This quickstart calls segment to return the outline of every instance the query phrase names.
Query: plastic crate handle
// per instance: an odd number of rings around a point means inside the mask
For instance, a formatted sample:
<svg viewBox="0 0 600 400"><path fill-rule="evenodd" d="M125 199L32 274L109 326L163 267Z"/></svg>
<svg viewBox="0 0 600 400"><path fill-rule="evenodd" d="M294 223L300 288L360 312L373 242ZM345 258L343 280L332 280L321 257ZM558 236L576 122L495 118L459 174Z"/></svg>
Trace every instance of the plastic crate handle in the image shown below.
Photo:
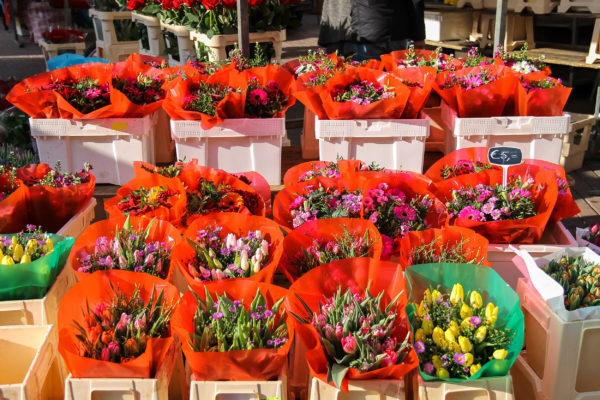
<svg viewBox="0 0 600 400"><path fill-rule="evenodd" d="M34 397L40 394L42 390L42 388L54 359L56 359L55 350L56 343L53 343L49 336L53 334L52 328L45 337L45 343L38 351L37 358L34 362L36 366L36 371L32 377L30 387L31 391L30 395L34 395Z"/></svg>
<svg viewBox="0 0 600 400"><path fill-rule="evenodd" d="M260 400L260 395L255 392L246 392L242 391L238 392L227 392L229 391L222 392L220 391L215 393L214 400Z"/></svg>
<svg viewBox="0 0 600 400"><path fill-rule="evenodd" d="M5 313L16 312L20 312L23 314L25 321L25 325L32 325L33 323L32 319L26 309L24 301L16 301L11 304L4 304L0 301L0 314Z"/></svg>
<svg viewBox="0 0 600 400"><path fill-rule="evenodd" d="M538 304L543 301L541 297L533 295L527 291L522 289L520 290L518 289L517 291L523 307L527 309L543 327L546 331L549 327L549 321L551 317L551 313L549 312L547 307L543 307ZM527 285L524 280L520 279L517 285L522 287ZM529 290L536 290L530 287Z"/></svg>
<svg viewBox="0 0 600 400"><path fill-rule="evenodd" d="M348 399L348 397L355 393L361 398L367 394L378 394L380 400L386 400L387 397L388 396L382 393L359 391L355 391L351 390L347 393L342 392L341 390L337 390L335 398L337 400L344 399Z"/></svg>
<svg viewBox="0 0 600 400"><path fill-rule="evenodd" d="M88 400L92 400L94 397L94 393L112 393L116 396L112 396L109 398L114 398L118 395L124 395L131 394L132 398L137 399L141 397L137 395L136 389L130 387L131 382L128 380L124 383L129 387L123 387L121 388L116 385L112 385L105 387L90 388Z"/></svg>
<svg viewBox="0 0 600 400"><path fill-rule="evenodd" d="M490 390L483 388L475 387L469 388L465 387L458 390L446 390L444 393L444 399L447 399L450 395L454 398L459 398L455 395L461 394L461 398L465 399L472 398L477 398L479 399L484 397L482 396L487 396L487 399L490 400L493 398L491 397ZM472 395L468 397L463 397L468 395Z"/></svg>

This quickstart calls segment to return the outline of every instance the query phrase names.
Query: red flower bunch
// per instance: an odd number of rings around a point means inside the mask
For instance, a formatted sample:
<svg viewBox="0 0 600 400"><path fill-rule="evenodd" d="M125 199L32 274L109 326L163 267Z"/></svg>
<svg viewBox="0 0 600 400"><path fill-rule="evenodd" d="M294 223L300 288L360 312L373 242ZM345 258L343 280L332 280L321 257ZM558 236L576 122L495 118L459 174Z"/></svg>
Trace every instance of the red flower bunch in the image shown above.
<svg viewBox="0 0 600 400"><path fill-rule="evenodd" d="M140 73L137 78L130 77L128 78L121 78L116 75L113 79L113 87L124 93L131 102L138 105L144 105L158 101L165 98L165 91L161 88L164 82L164 80L158 77L147 76Z"/></svg>
<svg viewBox="0 0 600 400"><path fill-rule="evenodd" d="M67 79L50 83L42 86L42 90L52 90L59 94L75 108L82 113L86 114L106 106L110 104L110 90L108 84L99 84L97 80L87 77L80 80Z"/></svg>
<svg viewBox="0 0 600 400"><path fill-rule="evenodd" d="M130 10L137 10L142 8L145 6L146 0L129 0L127 3L127 8Z"/></svg>
<svg viewBox="0 0 600 400"><path fill-rule="evenodd" d="M274 81L268 81L266 85L263 86L257 78L253 77L248 82L248 87L246 96L245 111L246 114L251 117L264 118L272 118L279 112L285 109L289 97L281 90L278 83Z"/></svg>
<svg viewBox="0 0 600 400"><path fill-rule="evenodd" d="M483 170L492 168L491 164L478 161L462 160L458 160L454 166L444 165L441 170L441 175L442 179L447 179L455 177L466 174L477 173Z"/></svg>
<svg viewBox="0 0 600 400"><path fill-rule="evenodd" d="M183 99L183 109L189 111L195 111L215 117L217 106L221 100L223 100L228 93L235 90L235 89L220 82L209 83L205 81L201 81L196 84L191 84L190 93L185 95Z"/></svg>
<svg viewBox="0 0 600 400"><path fill-rule="evenodd" d="M169 199L174 196L178 195L178 193L161 186L156 186L149 189L142 187L132 191L129 195L121 200L117 205L118 208L122 213L135 216L136 215L142 215L160 207L171 208L172 205Z"/></svg>
<svg viewBox="0 0 600 400"><path fill-rule="evenodd" d="M46 31L42 33L43 38L49 43L72 43L81 42L85 40L85 36L82 32L74 30L64 29L54 29L50 31Z"/></svg>
<svg viewBox="0 0 600 400"><path fill-rule="evenodd" d="M188 214L193 214L202 215L215 212L239 212L246 208L253 214L256 214L260 207L261 198L258 194L235 188L223 183L216 186L212 181L200 178L200 183L197 191L192 192L188 192Z"/></svg>

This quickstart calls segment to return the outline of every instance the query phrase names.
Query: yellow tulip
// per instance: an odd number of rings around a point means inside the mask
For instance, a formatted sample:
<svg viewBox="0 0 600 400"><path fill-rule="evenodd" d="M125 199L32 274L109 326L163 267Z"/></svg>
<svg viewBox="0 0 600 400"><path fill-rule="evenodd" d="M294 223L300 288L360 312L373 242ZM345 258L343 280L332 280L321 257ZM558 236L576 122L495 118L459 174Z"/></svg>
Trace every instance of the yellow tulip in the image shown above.
<svg viewBox="0 0 600 400"><path fill-rule="evenodd" d="M450 377L449 372L444 368L440 368L436 370L436 375L438 378L447 379Z"/></svg>
<svg viewBox="0 0 600 400"><path fill-rule="evenodd" d="M505 359L508 353L507 350L503 349L499 349L495 351L494 351L493 355L494 359L496 359L500 360Z"/></svg>
<svg viewBox="0 0 600 400"><path fill-rule="evenodd" d="M443 363L439 356L435 355L432 358L432 362L435 368L438 369L442 368Z"/></svg>
<svg viewBox="0 0 600 400"><path fill-rule="evenodd" d="M467 337L461 336L459 336L458 341L458 342L460 345L461 350L463 353L467 353L471 351L472 351L473 347L472 343L470 341Z"/></svg>
<svg viewBox="0 0 600 400"><path fill-rule="evenodd" d="M460 314L461 318L465 319L466 318L470 318L473 314L471 308L465 303L464 302L460 310Z"/></svg>
<svg viewBox="0 0 600 400"><path fill-rule="evenodd" d="M11 241L12 245L14 245L18 244L18 241L16 236L12 236Z"/></svg>
<svg viewBox="0 0 600 400"><path fill-rule="evenodd" d="M44 250L45 254L48 254L52 252L54 248L53 243L51 238L48 238L46 241L46 245L44 246Z"/></svg>
<svg viewBox="0 0 600 400"><path fill-rule="evenodd" d="M422 324L422 328L426 336L427 335L431 335L433 331L433 322L429 319L423 319Z"/></svg>
<svg viewBox="0 0 600 400"><path fill-rule="evenodd" d="M461 348L458 342L452 342L451 345L451 351L452 349L455 353L459 353L461 352Z"/></svg>
<svg viewBox="0 0 600 400"><path fill-rule="evenodd" d="M4 254L2 250L2 246L0 244L0 260L4 255Z"/></svg>
<svg viewBox="0 0 600 400"><path fill-rule="evenodd" d="M432 293L432 300L433 302L442 297L441 293L437 290L433 290Z"/></svg>
<svg viewBox="0 0 600 400"><path fill-rule="evenodd" d="M485 310L486 321L488 325L493 326L495 323L497 319L498 313L499 308L492 303L488 303Z"/></svg>
<svg viewBox="0 0 600 400"><path fill-rule="evenodd" d="M484 326L480 326L475 332L474 336L478 342L482 342L485 340L487 333L487 328Z"/></svg>
<svg viewBox="0 0 600 400"><path fill-rule="evenodd" d="M472 376L478 372L481 368L481 364L477 363L479 364L474 364L470 366L470 375Z"/></svg>
<svg viewBox="0 0 600 400"><path fill-rule="evenodd" d="M453 287L451 293L450 300L453 304L457 304L458 302L464 298L464 291L462 285L457 283Z"/></svg>
<svg viewBox="0 0 600 400"><path fill-rule="evenodd" d="M23 257L24 251L23 246L20 244L16 244L14 247L13 253L13 257L15 260L19 260Z"/></svg>
<svg viewBox="0 0 600 400"><path fill-rule="evenodd" d="M24 254L20 260L21 265L22 264L26 263L30 263L31 262L31 258L29 254Z"/></svg>
<svg viewBox="0 0 600 400"><path fill-rule="evenodd" d="M3 265L10 265L14 264L14 261L12 257L7 255L4 255L1 261L2 266Z"/></svg>
<svg viewBox="0 0 600 400"><path fill-rule="evenodd" d="M424 304L422 300L421 303L416 305L416 315L420 317L423 317L426 313L426 306L425 308L423 307L425 303Z"/></svg>
<svg viewBox="0 0 600 400"><path fill-rule="evenodd" d="M470 303L472 308L478 309L482 307L483 301L481 296L478 292L474 291L470 293Z"/></svg>
<svg viewBox="0 0 600 400"><path fill-rule="evenodd" d="M421 328L419 328L415 333L415 340L418 341L423 341L427 338L426 337L424 330Z"/></svg>
<svg viewBox="0 0 600 400"><path fill-rule="evenodd" d="M37 240L33 239L29 239L26 245L27 248L30 248L34 250L37 249Z"/></svg>
<svg viewBox="0 0 600 400"><path fill-rule="evenodd" d="M447 329L444 334L445 338L448 342L455 342L456 340L456 339L453 333L450 329Z"/></svg>
<svg viewBox="0 0 600 400"><path fill-rule="evenodd" d="M431 305L433 300L432 299L432 295L430 290L428 289L426 289L425 292L425 297L424 299L427 304Z"/></svg>
<svg viewBox="0 0 600 400"><path fill-rule="evenodd" d="M470 318L465 318L461 323L460 328L463 330L467 330L471 328L472 326L471 321L470 323Z"/></svg>
<svg viewBox="0 0 600 400"><path fill-rule="evenodd" d="M441 346L441 342L444 337L444 332L441 328L436 326L433 330L432 338L437 346Z"/></svg>
<svg viewBox="0 0 600 400"><path fill-rule="evenodd" d="M465 367L469 367L473 364L474 358L472 354L470 353L466 353L464 354L465 360L465 364L464 362Z"/></svg>
<svg viewBox="0 0 600 400"><path fill-rule="evenodd" d="M455 321L451 321L448 328L452 333L454 336L455 337L459 336L460 332L458 324Z"/></svg>

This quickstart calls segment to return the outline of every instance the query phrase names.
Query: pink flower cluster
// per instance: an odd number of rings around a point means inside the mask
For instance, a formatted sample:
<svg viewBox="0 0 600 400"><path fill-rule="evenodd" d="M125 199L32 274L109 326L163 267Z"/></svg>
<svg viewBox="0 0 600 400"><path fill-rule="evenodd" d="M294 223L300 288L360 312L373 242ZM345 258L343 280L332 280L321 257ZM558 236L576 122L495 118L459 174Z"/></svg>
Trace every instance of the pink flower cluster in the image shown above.
<svg viewBox="0 0 600 400"><path fill-rule="evenodd" d="M337 102L346 102L350 101L360 105L367 105L380 100L383 100L395 97L395 93L385 86L375 82L371 82L364 80L361 81L357 80L343 88L336 88L332 94L333 99Z"/></svg>
<svg viewBox="0 0 600 400"><path fill-rule="evenodd" d="M305 194L297 197L289 206L290 213L293 219L292 223L294 228L298 227L306 222L319 219L348 217L353 218L360 217L361 205L363 196L358 192L350 192L343 190L332 188L324 188L320 186L316 189L312 184L304 188Z"/></svg>
<svg viewBox="0 0 600 400"><path fill-rule="evenodd" d="M488 69L484 69L477 73L472 73L462 76L458 76L454 74L450 74L443 83L442 86L443 89L449 89L458 86L463 89L468 90L476 88L495 81L499 79L498 74L494 73L490 73Z"/></svg>
<svg viewBox="0 0 600 400"><path fill-rule="evenodd" d="M329 163L323 167L316 165L312 167L312 169L307 171L301 175L298 179L299 182L304 182L312 179L318 176L322 176L330 178L339 178L341 175L338 168L337 163Z"/></svg>

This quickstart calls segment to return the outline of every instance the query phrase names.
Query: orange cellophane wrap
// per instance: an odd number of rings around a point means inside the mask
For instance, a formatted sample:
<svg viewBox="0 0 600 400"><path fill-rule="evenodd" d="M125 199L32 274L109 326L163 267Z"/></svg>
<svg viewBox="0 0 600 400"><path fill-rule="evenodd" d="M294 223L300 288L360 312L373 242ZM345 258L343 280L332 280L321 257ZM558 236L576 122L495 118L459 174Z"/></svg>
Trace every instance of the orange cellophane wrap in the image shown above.
<svg viewBox="0 0 600 400"><path fill-rule="evenodd" d="M245 92L247 84L245 80L241 74L234 70L226 70L218 72L211 76L199 74L194 75L185 80L180 76L173 81L170 88L167 92L167 97L163 103L163 107L172 119L177 120L194 120L201 121L202 129L209 129L228 118L242 118L244 114L244 93L229 92L217 105L216 116L212 116L196 111L189 111L184 109L186 95L190 94L193 86L203 81L209 84L221 84L235 88L238 88Z"/></svg>
<svg viewBox="0 0 600 400"><path fill-rule="evenodd" d="M361 67L373 69L378 70L383 70L384 66L382 62L378 60L371 59L366 62L360 65Z"/></svg>
<svg viewBox="0 0 600 400"><path fill-rule="evenodd" d="M550 78L543 72L535 72L527 75L524 79L531 81L550 79L554 81L556 86L552 88L540 89L535 89L528 94L521 84L517 84L516 99L518 115L523 116L561 116L565 105L570 95L572 88L565 87L554 78Z"/></svg>
<svg viewBox="0 0 600 400"><path fill-rule="evenodd" d="M163 90L165 90L164 85L168 78L167 74L162 70L143 63L136 62L131 56L125 62L113 64L112 74L113 79L118 77L122 79L131 78L137 79L139 74L149 77L157 78L163 80ZM122 115L115 115L115 117L139 118L152 113L161 108L164 101L163 99L144 105L139 105L134 103L122 92L113 87L111 93L111 103L115 104L119 104L119 110Z"/></svg>
<svg viewBox="0 0 600 400"><path fill-rule="evenodd" d="M273 211L273 219L284 228L293 229L293 219L290 212L289 207L298 196L306 194L306 188L312 185L316 190L320 185L326 188L333 188L351 190L356 190L360 189L360 186L350 187L344 180L322 177L317 177L310 181L300 183L287 187L286 187L277 194L274 200Z"/></svg>
<svg viewBox="0 0 600 400"><path fill-rule="evenodd" d="M283 118L285 114L285 111L295 103L296 99L292 94L293 94L295 80L293 75L278 65L270 64L264 67L257 67L244 70L242 73L246 80L248 81L253 78L257 78L263 87L272 81L276 82L279 88L288 98L283 110L276 113L272 118ZM255 118L246 115L244 116L248 118Z"/></svg>
<svg viewBox="0 0 600 400"><path fill-rule="evenodd" d="M104 236L110 239L115 238L115 232L122 229L127 218L126 215L96 222L86 228L76 240L69 255L68 264L73 270L79 282L80 281L86 279L93 274L77 271L81 264L79 261L80 258L93 253L98 238ZM166 221L160 220L154 220L148 234L147 242L163 242L168 247L172 249L182 238L178 229ZM144 231L152 219L145 217L133 216L129 218L132 228L138 231ZM175 266L167 264L166 267L168 271L166 279L169 283L173 283L173 277Z"/></svg>
<svg viewBox="0 0 600 400"><path fill-rule="evenodd" d="M132 191L144 187L147 191L153 187L158 186L162 187L177 193L168 199L168 203L172 206L170 208L162 207L158 207L142 215L148 218L155 218L167 221L176 226L178 226L187 210L187 199L184 185L177 179L164 177L158 173L150 176L139 178L135 178L117 190L117 195L105 201L104 206L105 210L110 218L120 217L123 213L118 209L118 203L123 199L129 196Z"/></svg>
<svg viewBox="0 0 600 400"><path fill-rule="evenodd" d="M194 331L194 314L198 307L197 302L192 292L187 292L182 298L172 317L172 328L182 342L182 349L194 375L195 380L204 381L229 380L238 381L260 381L276 379L280 376L286 364L294 333L293 317L286 312L286 323L288 330L288 341L281 347L277 349L265 349L239 350L224 352L194 352L189 343L190 336ZM232 300L243 301L244 306L249 307L259 289L269 307L289 293L286 289L274 285L239 279L224 280L205 285L214 301L217 295L225 295ZM206 299L205 290L203 286L197 295L202 299Z"/></svg>
<svg viewBox="0 0 600 400"><path fill-rule="evenodd" d="M323 106L323 102L319 94L324 90L324 85L317 85L309 88L305 85L310 82L310 78L314 78L324 73L323 71L312 71L302 75L295 80L295 87L292 95L316 115L320 119L328 119L327 114Z"/></svg>
<svg viewBox="0 0 600 400"><path fill-rule="evenodd" d="M542 70L536 72L543 72L546 76L550 76L552 73L551 69L549 66L545 66ZM506 65L502 59L498 57L495 57L494 59L494 63L495 65L504 66Z"/></svg>
<svg viewBox="0 0 600 400"><path fill-rule="evenodd" d="M558 221L575 216L581 211L573 198L570 188L568 188L565 193L558 192L558 197L551 216L551 220ZM530 159L524 159L524 165L533 165L545 170L549 170L553 172L556 179L561 179L565 182L567 182L566 174L564 169L562 166L547 161Z"/></svg>
<svg viewBox="0 0 600 400"><path fill-rule="evenodd" d="M331 164L335 164L334 162L324 161L309 161L298 164L287 170L284 176L283 182L285 187L293 186L299 183L304 183L309 182L313 179L303 182L300 182L300 177L305 173L317 167L323 168Z"/></svg>
<svg viewBox="0 0 600 400"><path fill-rule="evenodd" d="M307 312L299 300L298 295L315 312L319 310L319 303L324 297L331 298L340 287L343 294L347 289L364 293L368 285L371 294L375 296L381 292L384 292L380 306L384 309L396 295L400 294L395 310L397 314L396 327L393 335L400 343L404 341L410 330L408 319L405 312L407 301L405 278L403 270L398 264L386 261L381 261L370 258L351 258L335 261L318 267L305 274L290 287L290 293L286 300L286 306L291 311L301 316L306 317ZM306 359L313 376L327 382L327 359L316 330L312 325L295 322L296 335L306 344ZM414 350L410 349L403 361L398 364L363 373L353 368L349 369L342 382L341 389L348 392L348 385L351 380L389 379L402 380L403 376L418 367L418 359Z"/></svg>
<svg viewBox="0 0 600 400"><path fill-rule="evenodd" d="M91 309L98 303L109 303L113 297L111 283L116 290L121 290L130 296L133 292L136 285L140 286L142 300L147 303L154 288L157 296L164 289L164 300L166 305L174 305L179 299L179 292L174 286L163 280L147 274L127 271L114 270L110 271L97 271L71 288L62 298L58 311L58 318L59 340L58 349L64 360L73 378L153 378L159 364L167 353L173 341L172 331L166 338L149 338L145 352L138 357L124 363L115 363L78 356L78 340L75 335L80 334L73 321L77 321L80 325L85 326L83 313L86 309L86 300L89 304Z"/></svg>
<svg viewBox="0 0 600 400"><path fill-rule="evenodd" d="M392 75L385 72L361 67L349 68L342 72L337 73L323 85L323 89L320 93L321 100L328 119L334 120L343 119L397 119L401 117L407 102L410 91L400 80ZM346 88L356 80L378 83L387 87L395 93L395 97L376 101L367 105L360 105L352 101L338 102L333 99L333 94L336 89Z"/></svg>
<svg viewBox="0 0 600 400"><path fill-rule="evenodd" d="M321 239L327 241L339 239L346 231L352 235L358 237L364 237L366 231L368 233L369 241L373 244L369 253L371 258L380 259L383 247L381 237L376 227L369 221L364 219L344 218L333 218L329 219L310 221L291 231L283 240L283 254L279 266L281 270L292 283L300 277L301 273L296 266L292 264L291 260L303 254L302 249L308 249L313 243L314 239Z"/></svg>
<svg viewBox="0 0 600 400"><path fill-rule="evenodd" d="M441 173L443 166L454 166L458 161L465 160L476 162L489 163L488 158L488 147L469 147L456 150L446 155L437 161L424 173L429 178L434 182L444 181L443 180ZM496 166L492 166L493 169L501 170L501 168Z"/></svg>
<svg viewBox="0 0 600 400"><path fill-rule="evenodd" d="M0 234L16 233L24 230L26 226L29 222L27 209L29 189L21 180L15 179L14 184L18 186L17 189L0 202ZM8 176L5 174L0 176L0 191L8 190L10 185Z"/></svg>
<svg viewBox="0 0 600 400"><path fill-rule="evenodd" d="M43 163L39 164L33 164L18 170L16 175L21 179L29 186L28 191L29 195L28 206L28 219L29 223L40 226L46 231L55 233L59 230L78 212L86 205L93 195L95 187L96 179L92 173L88 182L65 187L55 187L35 184L33 183L43 178L52 169L46 164Z"/></svg>
<svg viewBox="0 0 600 400"><path fill-rule="evenodd" d="M520 220L506 220L481 222L463 218L456 218L452 221L453 225L469 228L488 239L492 243L507 243L530 244L537 243L540 239L556 203L558 195L558 190L554 173L537 166L523 164L509 168L509 175L519 175L525 180L531 177L534 181L534 187L531 191L535 205L534 211L538 212L535 216ZM478 184L493 185L502 185L502 171L494 170L485 170L475 174L464 175L435 183L439 196L445 201L451 201L453 190L469 187L474 187Z"/></svg>
<svg viewBox="0 0 600 400"><path fill-rule="evenodd" d="M493 65L486 65L459 70L451 73L445 72L438 74L434 85L434 89L451 108L457 111L458 117L465 118L498 116L502 115L508 100L513 96L518 80L515 74L506 67ZM463 89L458 85L448 89L443 89L442 86L447 77L451 74L458 76L463 76L480 73L483 70L488 70L492 73L497 73L499 78L493 82L468 90Z"/></svg>
<svg viewBox="0 0 600 400"><path fill-rule="evenodd" d="M446 245L455 247L463 240L462 253L469 261L474 260L480 260L479 265L491 266L491 264L487 259L487 254L489 242L486 238L474 232L473 230L456 226L447 226L440 229L436 228L419 231L412 231L407 233L403 238L399 240L397 261L404 269L414 264L411 258L411 254L414 248L420 246L434 243L434 248L438 255L441 247Z"/></svg>
<svg viewBox="0 0 600 400"><path fill-rule="evenodd" d="M368 175L375 171L366 170L362 168L368 166L368 164L360 160L352 159L346 160L338 160L338 166L341 174L343 178L349 175L353 175L362 174L366 173ZM384 169L384 172L389 173L394 173L398 172L413 173L409 171L403 171L387 169Z"/></svg>
<svg viewBox="0 0 600 400"><path fill-rule="evenodd" d="M163 58L147 55L136 53L132 53L124 62L130 62L135 63L141 65L145 65L152 66L151 64L161 65L163 67L167 66L167 61ZM161 68L153 67L159 69Z"/></svg>
<svg viewBox="0 0 600 400"><path fill-rule="evenodd" d="M409 50L399 50L381 56L381 62L382 68L386 71L392 71L398 67L399 61L407 58ZM431 59L436 58L436 54L434 51L421 49L415 49L414 52L417 56L422 57L426 59ZM454 58L451 62L455 69L460 69L462 64L461 64L460 60ZM443 53L442 56L444 61L449 61L449 56Z"/></svg>
<svg viewBox="0 0 600 400"><path fill-rule="evenodd" d="M245 215L237 213L212 213L195 219L185 231L184 237L196 242L197 232L210 226L214 228L218 226L222 227L221 236L224 241L227 234L232 233L239 237L247 235L249 231L260 230L264 235L265 240L271 245L269 251L269 262L259 272L244 280L271 283L283 251L283 234L278 225L271 220L261 216ZM172 249L172 259L189 286L197 293L201 293L206 282L194 279L188 269L187 263L195 257L195 251L187 240L183 240Z"/></svg>
<svg viewBox="0 0 600 400"><path fill-rule="evenodd" d="M411 67L409 68L397 68L392 70L392 74L404 82L417 82L423 84L423 87L415 86L407 86L410 94L405 108L402 115L402 119L416 119L424 107L433 88L433 84L437 75L437 71L432 67Z"/></svg>
<svg viewBox="0 0 600 400"><path fill-rule="evenodd" d="M196 163L188 163L181 172L178 178L183 184L188 192L195 192L198 190L201 178L213 182L215 186L222 184L226 184L233 188L256 194L259 200L256 211L245 208L240 213L252 214L262 216L266 215L265 205L259 193L253 188L234 176L222 170L199 165Z"/></svg>
<svg viewBox="0 0 600 400"><path fill-rule="evenodd" d="M269 216L272 214L271 199L271 190L270 186L265 178L259 173L255 171L245 171L247 172L234 173L230 174L246 183L251 187L256 190L263 200L265 204L265 215Z"/></svg>
<svg viewBox="0 0 600 400"><path fill-rule="evenodd" d="M155 170L156 166L145 162L139 161L134 161L133 163L134 173L134 177L137 178L147 177L149 176L158 175L158 173L152 172L146 169ZM176 165L183 165L185 169L185 167L188 163L178 161L173 164ZM197 159L192 159L188 164L197 164Z"/></svg>

